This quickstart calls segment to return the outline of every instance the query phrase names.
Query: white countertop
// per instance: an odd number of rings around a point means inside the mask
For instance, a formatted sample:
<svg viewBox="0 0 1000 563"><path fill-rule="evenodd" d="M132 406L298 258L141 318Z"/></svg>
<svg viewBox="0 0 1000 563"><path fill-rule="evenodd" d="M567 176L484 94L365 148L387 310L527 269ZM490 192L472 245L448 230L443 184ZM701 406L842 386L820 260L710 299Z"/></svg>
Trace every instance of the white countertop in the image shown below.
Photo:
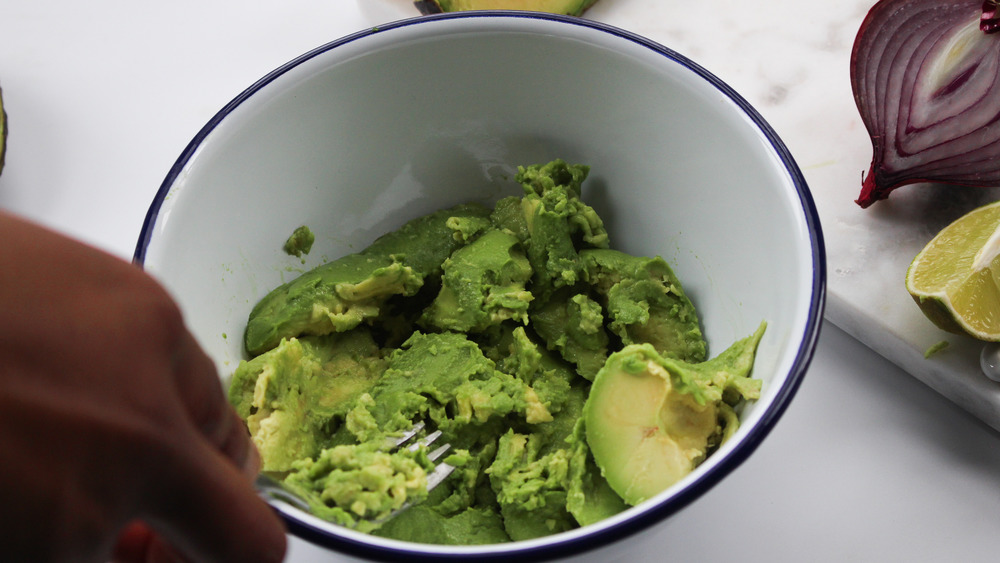
<svg viewBox="0 0 1000 563"><path fill-rule="evenodd" d="M410 12L406 0L338 0L121 2L112 0L28 2L0 0L0 80L10 125L6 166L0 178L0 206L130 259L147 206L173 162L201 126L230 99L273 68L323 43ZM994 559L1000 545L1000 433L827 321L813 364L789 410L754 455L702 498L658 528L648 548L649 559L687 561L974 561ZM852 110L844 53L869 2L849 0L839 7L788 0L759 0L728 6L656 0L601 0L587 16L640 33L689 56L721 77L754 104L788 144L812 186L843 182L843 202L816 194L832 260L853 241L842 240L843 217L867 217L851 208L870 149ZM337 561L341 558L293 538L288 561ZM845 292L846 267L830 263L831 289ZM832 298L833 308L845 312L844 304Z"/></svg>

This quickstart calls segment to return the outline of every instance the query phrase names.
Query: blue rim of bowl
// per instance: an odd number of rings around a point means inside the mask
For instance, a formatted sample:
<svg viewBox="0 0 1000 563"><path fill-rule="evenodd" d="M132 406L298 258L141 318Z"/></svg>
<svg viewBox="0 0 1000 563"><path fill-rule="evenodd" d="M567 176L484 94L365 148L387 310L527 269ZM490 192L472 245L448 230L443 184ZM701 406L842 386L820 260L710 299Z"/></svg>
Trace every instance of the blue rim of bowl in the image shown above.
<svg viewBox="0 0 1000 563"><path fill-rule="evenodd" d="M547 20L575 26L586 27L616 36L649 49L691 70L730 99L746 114L765 137L784 165L796 188L809 233L813 260L812 293L808 321L798 352L784 384L758 424L730 455L678 494L631 518L566 540L518 548L516 541L495 552L460 552L435 550L436 546L421 544L415 549L400 549L372 544L332 535L280 511L290 532L308 541L352 555L388 561L405 557L407 561L435 561L458 560L497 561L516 557L522 561L536 561L569 556L612 543L643 530L681 510L710 489L751 455L773 428L797 391L811 362L819 337L826 300L826 266L825 247L818 213L804 177L787 148L763 117L740 95L724 82L693 61L667 47L634 33L606 24L578 17L544 13L503 10L485 10L428 15L401 20L360 31L323 45L292 60L261 78L223 107L193 138L172 167L155 195L145 218L132 261L142 267L157 218L168 193L183 169L207 136L237 107L265 86L292 69L325 52L375 34L437 20L491 18L518 18Z"/></svg>

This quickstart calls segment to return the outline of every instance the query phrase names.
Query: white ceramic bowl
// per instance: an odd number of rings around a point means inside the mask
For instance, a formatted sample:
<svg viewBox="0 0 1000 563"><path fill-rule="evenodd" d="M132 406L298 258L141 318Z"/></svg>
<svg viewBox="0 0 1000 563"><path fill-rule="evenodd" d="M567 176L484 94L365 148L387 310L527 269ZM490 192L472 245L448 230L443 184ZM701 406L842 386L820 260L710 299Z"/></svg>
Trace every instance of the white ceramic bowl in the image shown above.
<svg viewBox="0 0 1000 563"><path fill-rule="evenodd" d="M363 248L377 236L418 215L467 200L489 201L521 191L512 182L515 166L561 158L593 167L582 195L604 218L614 247L636 254L663 256L673 267L701 313L711 356L753 331L762 319L770 323L759 349L754 375L764 381L762 397L744 408L740 432L689 476L650 501L600 523L538 540L480 547L444 547L384 540L338 528L277 502L292 532L340 551L382 559L507 558L538 559L576 554L650 528L698 497L748 457L774 425L796 391L811 358L819 331L825 295L824 249L818 216L803 178L786 147L753 108L729 87L688 59L644 38L588 20L531 13L470 12L400 21L345 37L305 54L269 74L235 98L198 133L169 172L148 213L134 257L177 298L194 333L227 377L244 355L241 338L251 306L272 288L319 263ZM283 240L302 223L311 227L318 237L305 263L282 252Z"/></svg>

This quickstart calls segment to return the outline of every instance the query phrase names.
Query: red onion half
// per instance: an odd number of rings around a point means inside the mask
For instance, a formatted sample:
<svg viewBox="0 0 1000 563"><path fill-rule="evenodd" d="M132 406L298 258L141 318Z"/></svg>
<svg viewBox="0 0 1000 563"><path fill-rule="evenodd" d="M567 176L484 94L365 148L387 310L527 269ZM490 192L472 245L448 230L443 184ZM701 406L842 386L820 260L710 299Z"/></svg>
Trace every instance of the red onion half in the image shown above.
<svg viewBox="0 0 1000 563"><path fill-rule="evenodd" d="M864 178L858 203L863 209L884 198L897 187L918 182L935 182L976 186L1000 186L1000 32L1000 14L993 0L880 0L870 11L860 26L851 57L851 80L856 103L872 141L874 153L871 168Z"/></svg>

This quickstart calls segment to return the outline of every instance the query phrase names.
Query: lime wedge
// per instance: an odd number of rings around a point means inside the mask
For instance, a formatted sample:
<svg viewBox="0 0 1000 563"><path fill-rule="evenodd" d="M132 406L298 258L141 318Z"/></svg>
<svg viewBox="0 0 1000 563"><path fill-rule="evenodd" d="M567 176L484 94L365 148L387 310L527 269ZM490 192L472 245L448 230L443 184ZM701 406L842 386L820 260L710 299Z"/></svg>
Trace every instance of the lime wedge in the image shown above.
<svg viewBox="0 0 1000 563"><path fill-rule="evenodd" d="M953 333L966 334L983 341L1000 341L1000 247L1000 202L994 202L971 211L943 229L917 254L907 271L906 288L926 316L940 328Z"/></svg>

